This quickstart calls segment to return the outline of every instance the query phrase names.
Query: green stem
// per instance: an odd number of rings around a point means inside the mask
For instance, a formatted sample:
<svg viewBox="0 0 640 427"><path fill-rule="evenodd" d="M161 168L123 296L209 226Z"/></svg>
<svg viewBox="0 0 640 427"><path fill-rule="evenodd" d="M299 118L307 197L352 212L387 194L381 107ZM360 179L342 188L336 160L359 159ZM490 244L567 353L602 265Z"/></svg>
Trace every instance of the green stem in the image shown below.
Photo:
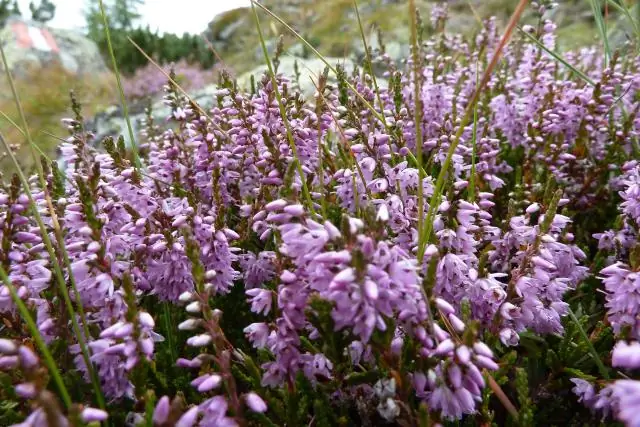
<svg viewBox="0 0 640 427"><path fill-rule="evenodd" d="M471 162L471 170L469 180L469 201L473 203L475 201L476 189L476 166L477 144L478 105L477 104L474 106L473 119L472 149ZM476 88L478 85L478 65L476 62Z"/></svg>
<svg viewBox="0 0 640 427"><path fill-rule="evenodd" d="M606 380L610 379L608 372L591 341L579 321L572 309L568 306L568 313L571 319L575 324L579 331L581 336L586 343L589 349L589 351L601 374Z"/></svg>
<svg viewBox="0 0 640 427"><path fill-rule="evenodd" d="M374 86L377 101L380 109L383 110L384 106L381 100L379 87L377 83L377 79L375 74L373 70L373 65L364 30L358 8L357 4L357 0L353 0L354 8L355 10L360 32L365 50L366 58L369 68ZM395 162L395 155L393 151L392 146L391 138L388 139L388 145L390 150L390 154L392 158L392 164L396 163Z"/></svg>
<svg viewBox="0 0 640 427"><path fill-rule="evenodd" d="M14 287L2 266L0 266L0 277L9 291L11 296L26 324L37 347L42 355L44 362L58 389L63 402L67 409L71 408L72 402L70 396L55 362L28 309L24 303L19 297Z"/></svg>
<svg viewBox="0 0 640 427"><path fill-rule="evenodd" d="M417 40L417 23L415 1L409 0L410 27L411 31L412 58L413 64L412 68L414 79L414 111L416 156L417 160L419 177L418 184L418 230L422 230L424 220L424 194L423 181L425 176L425 172L422 166L423 157L422 148L423 150L422 117L423 111L421 95L422 88L421 84L420 61L420 52Z"/></svg>
<svg viewBox="0 0 640 427"><path fill-rule="evenodd" d="M475 106L479 99L480 93L489 80L493 70L496 66L503 50L507 43L519 19L526 7L528 0L520 0L511 18L487 68L484 73L479 85L475 89L473 96L468 104L453 141L451 143L445 160L436 181L434 192L430 200L428 213L425 221L423 230L419 230L418 252L417 257L420 264L422 263L427 245L430 239L436 212L439 206L444 187L444 182L454 154L458 144L467 124L472 116Z"/></svg>
<svg viewBox="0 0 640 427"><path fill-rule="evenodd" d="M307 201L308 207L312 213L315 213L312 200L307 185L305 176L298 155L292 131L291 126L286 115L286 111L284 106L282 100L271 61L269 57L259 19L253 1L252 3L252 9L257 29L260 42L265 60L268 68L269 74L282 119L285 126L287 139L293 154L296 168L301 180L303 195Z"/></svg>
<svg viewBox="0 0 640 427"><path fill-rule="evenodd" d="M175 364L176 358L175 353L173 331L171 316L170 308L169 304L165 302L163 305L163 314L165 325L165 329L167 337L167 344L169 348L170 358L171 362Z"/></svg>
<svg viewBox="0 0 640 427"><path fill-rule="evenodd" d="M78 341L85 364L90 375L100 409L105 409L105 404L98 378L91 362L85 339L90 337L87 323L82 303L76 286L64 240L58 223L56 214L47 191L47 187L43 169L34 149L35 144L30 134L25 114L10 71L4 50L0 43L0 54L5 71L23 126L23 132L28 142L33 160L37 168L40 186L45 194L45 198L54 226L54 232L68 270L70 283L75 294L80 316L83 323L84 335L80 332L80 327L77 320L75 311L70 299L63 273L47 229L43 221L34 199L30 190L29 184L15 156L0 132L0 139L14 166L34 213L34 217L41 232L41 237L45 246L54 269L54 273L59 290L72 323L72 328Z"/></svg>
<svg viewBox="0 0 640 427"><path fill-rule="evenodd" d="M104 26L104 30L115 76L119 92L122 107L129 134L133 156L134 164L137 170L141 168L141 164L139 156L138 149L130 119L128 109L117 63L111 39L110 30L107 16L104 8L103 1L99 0L101 14Z"/></svg>

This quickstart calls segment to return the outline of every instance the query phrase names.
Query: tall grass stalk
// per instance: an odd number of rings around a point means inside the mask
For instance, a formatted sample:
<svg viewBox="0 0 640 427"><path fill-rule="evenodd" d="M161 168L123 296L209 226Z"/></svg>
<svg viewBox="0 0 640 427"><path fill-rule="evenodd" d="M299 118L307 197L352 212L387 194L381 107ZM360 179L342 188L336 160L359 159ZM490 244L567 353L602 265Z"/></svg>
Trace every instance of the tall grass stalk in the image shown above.
<svg viewBox="0 0 640 427"><path fill-rule="evenodd" d="M599 0L590 0L591 7L598 31L602 40L604 47L604 65L607 69L611 57L611 53L606 26L606 23L602 14Z"/></svg>
<svg viewBox="0 0 640 427"><path fill-rule="evenodd" d="M258 7L281 24L292 34L314 53L334 75L338 75L336 68L328 62L326 58L310 43L281 18L276 14L260 3L254 0L251 0L252 4L253 5ZM388 133L392 135L392 131L383 114L377 111L368 101L348 80L344 80L346 85L371 113L376 119L382 123ZM408 152L407 156L416 167L420 167L416 158L412 152Z"/></svg>
<svg viewBox="0 0 640 427"><path fill-rule="evenodd" d="M478 104L474 105L473 120L472 148L471 163L471 169L469 181L469 189L468 193L469 197L469 201L473 203L475 201L476 193L476 167L477 145L477 135L478 113ZM478 64L476 61L476 86L477 88L479 81Z"/></svg>
<svg viewBox="0 0 640 427"><path fill-rule="evenodd" d="M353 0L353 3L358 23L359 29L360 34L363 42L363 46L365 50L366 59L372 79L375 93L378 104L380 109L383 110L384 106L381 100L380 91L375 73L373 69L373 64L366 37L362 23L357 4L357 0ZM392 164L394 164L396 156L393 151L392 146L391 137L388 142L389 147L392 158ZM386 129L388 129L386 119L384 124Z"/></svg>
<svg viewBox="0 0 640 427"><path fill-rule="evenodd" d="M338 130L342 144L347 149L349 154L349 158L355 166L359 176L364 186L367 197L371 200L373 199L370 189L366 185L366 181L362 169L349 145L349 142L347 138L343 128L336 117L337 110L331 110L330 105L331 105L327 100L313 80L312 82L316 88L323 102L329 109L331 117ZM357 194L356 199L357 201Z"/></svg>
<svg viewBox="0 0 640 427"><path fill-rule="evenodd" d="M133 156L133 159L136 169L141 169L141 164L138 149L133 130L127 104L115 55L111 40L110 29L107 16L103 4L103 0L99 0L100 10L104 28L104 31L107 42L108 49L117 83L122 108L130 139Z"/></svg>
<svg viewBox="0 0 640 427"><path fill-rule="evenodd" d="M543 50L557 61L562 64L578 76L582 80L591 86L595 86L595 82L584 73L576 68L567 61L560 55L558 53L551 50L547 47L535 37L522 29L522 28L518 26L518 30L526 37L537 45L541 49Z"/></svg>
<svg viewBox="0 0 640 427"><path fill-rule="evenodd" d="M39 183L44 193L46 203L51 217L52 223L58 246L62 253L68 272L70 284L74 292L79 315L82 322L83 331L81 332L76 316L76 312L71 301L64 276L55 250L30 189L29 184L23 171L15 156L9 147L4 137L0 135L3 144L15 168L33 211L34 217L41 232L41 237L49 256L54 269L54 273L59 290L72 323L72 328L77 340L95 392L98 405L103 411L106 407L98 378L91 361L86 340L90 335L84 310L71 268L70 262L57 216L48 192L43 170L34 148L35 144L31 137L26 119L7 61L3 47L0 44L0 54L10 88L23 125L23 132L27 140L38 173Z"/></svg>
<svg viewBox="0 0 640 427"><path fill-rule="evenodd" d="M436 181L434 192L430 200L428 213L424 225L423 230L419 230L420 235L418 245L418 262L422 263L427 245L430 239L436 212L437 212L444 189L444 182L447 174L454 154L463 133L472 116L477 102L483 89L490 79L491 75L499 60L503 50L510 38L518 22L528 3L528 0L520 0L513 13L489 64L484 72L479 84L476 88L462 118L457 131L448 151L447 156L443 164Z"/></svg>
<svg viewBox="0 0 640 427"><path fill-rule="evenodd" d="M61 375L51 353L48 348L43 338L28 309L22 300L17 294L16 290L3 267L0 264L0 278L7 288L13 301L16 305L21 316L26 324L33 339L43 359L48 371L57 387L64 405L68 409L71 407L72 403L69 393L65 385Z"/></svg>
<svg viewBox="0 0 640 427"><path fill-rule="evenodd" d="M411 33L412 64L414 91L414 114L415 134L416 156L418 167L418 230L422 230L424 219L424 192L423 181L425 177L425 172L422 166L423 158L423 136L422 132L423 110L421 94L422 92L422 84L420 68L420 46L418 45L417 26L417 10L415 4L415 0L409 0L410 29Z"/></svg>
<svg viewBox="0 0 640 427"><path fill-rule="evenodd" d="M297 171L300 177L303 195L311 212L315 212L313 205L313 201L310 194L300 160L298 154L292 131L291 126L286 115L286 111L277 83L274 71L264 39L262 30L257 12L252 2L252 10L264 58L268 69L273 91L274 91L282 119L285 126L287 139L293 154Z"/></svg>
<svg viewBox="0 0 640 427"><path fill-rule="evenodd" d="M619 12L625 15L633 27L634 32L636 37L636 51L640 49L640 26L638 23L638 19L634 18L630 11L628 6L622 0L619 5L615 0L607 0L606 2ZM637 3L635 6L639 10Z"/></svg>
<svg viewBox="0 0 640 427"><path fill-rule="evenodd" d="M218 125L196 101L174 80L171 76L138 45L134 40L127 36L128 41L153 65L180 91L198 111L202 116L206 117L216 130L229 140L231 139L228 133Z"/></svg>

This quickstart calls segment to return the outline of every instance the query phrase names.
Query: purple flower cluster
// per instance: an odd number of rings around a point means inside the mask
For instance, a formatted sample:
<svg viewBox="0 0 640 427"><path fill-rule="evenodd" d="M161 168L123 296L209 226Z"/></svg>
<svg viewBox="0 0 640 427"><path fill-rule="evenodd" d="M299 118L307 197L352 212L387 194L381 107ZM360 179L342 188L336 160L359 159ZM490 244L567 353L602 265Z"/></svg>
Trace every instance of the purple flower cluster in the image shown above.
<svg viewBox="0 0 640 427"><path fill-rule="evenodd" d="M18 344L11 340L0 338L0 371L19 370L22 375L21 382L15 385L14 389L19 398L32 401L35 407L31 413L19 426L30 427L55 425L65 427L73 425L61 410L51 392L46 389L46 384L43 380L43 372L46 372L32 349L27 346ZM108 414L103 410L77 405L71 411L74 417L84 423L100 422L108 419Z"/></svg>
<svg viewBox="0 0 640 427"><path fill-rule="evenodd" d="M486 63L498 44L496 24L492 19L473 41L440 33L422 45L418 80L410 60L402 70L384 54L374 60L388 67L389 85L376 92L369 75L356 73L347 79L360 95L344 89L347 77L334 86L321 77L314 102L303 99L287 76L262 77L254 94L243 93L229 82L221 82L212 110L205 112L165 81L165 102L171 109L172 128L163 130L149 123L139 144L142 167L134 167L124 146L107 138L104 152L93 149L79 117L65 121L73 134L60 146L63 174L48 170L45 189L32 179L33 207L17 179L0 189L0 265L6 270L19 298L35 313L36 325L47 344L65 343L76 357L64 366L92 379L81 350L83 337L102 389L110 403L131 398L141 408L148 395L136 374L155 367L160 347L174 346L182 351L170 360L194 387L189 402L163 395L152 413L154 426L236 426L283 411L270 403L295 390L300 382L349 402L368 400L369 411L389 422L412 424L419 408L427 408L436 421L455 420L482 411L500 361L507 346L518 352L521 333L562 335L569 304L564 297L598 272L588 270L594 260L576 231L579 211L594 212L600 200L619 204L620 226L597 234L599 255L608 265L600 271L610 323L618 341L613 350L612 366L631 372L640 365L640 278L637 241L640 224L640 170L636 161L628 161L640 132L640 109L633 95L618 88L639 86L638 59L614 57L606 67L589 49L569 56L597 85L578 80L534 44L518 39L507 47L477 106L479 119L461 127L461 117L476 90L476 64ZM597 387L581 379L574 379L575 392L585 404L633 425L637 422L638 380L617 380ZM54 265L60 263L64 280L87 337L70 334L71 319L60 303ZM26 347L0 339L0 368L30 370L20 357ZM0 285L0 315L15 318L18 314L7 285ZM555 24L542 20L536 34L548 48L555 49ZM50 257L32 210L38 210L50 240L63 239L54 248L59 260ZM19 396L36 401L45 384L18 383ZM248 313L223 312L225 300L239 294ZM253 320L233 325L247 337L247 346L226 326L236 313ZM176 325L160 325L158 307L181 319ZM437 28L443 24L447 8L434 8L432 19ZM38 405L25 425L37 425L44 412ZM104 413L86 408L86 420L100 420ZM11 326L10 336L24 338L21 329ZM444 185L436 178L444 166Z"/></svg>
<svg viewBox="0 0 640 427"><path fill-rule="evenodd" d="M134 74L128 77L123 80L123 88L126 96L130 99L142 99L162 95L164 88L168 82L165 73L172 71L175 73L175 80L184 90L197 90L213 82L217 74L211 70L204 70L200 67L196 65L187 63L184 59L178 62L169 66L163 66L161 71L155 64L149 63L145 66L137 69Z"/></svg>
<svg viewBox="0 0 640 427"><path fill-rule="evenodd" d="M612 185L619 190L622 201L619 207L621 225L618 230L611 230L593 235L599 242L598 247L603 251L609 251L615 254L606 259L612 263L601 270L600 274L606 293L608 317L614 332L619 339L613 349L611 357L611 365L616 368L632 371L640 368L640 278L638 250L640 246L638 238L640 227L640 167L635 160L624 164L622 168L624 172ZM639 425L638 409L640 405L640 380L627 379L613 381L597 391L593 385L583 380L575 379L576 387L573 391L580 396L585 405L595 410L603 411L604 415L611 413L630 426Z"/></svg>

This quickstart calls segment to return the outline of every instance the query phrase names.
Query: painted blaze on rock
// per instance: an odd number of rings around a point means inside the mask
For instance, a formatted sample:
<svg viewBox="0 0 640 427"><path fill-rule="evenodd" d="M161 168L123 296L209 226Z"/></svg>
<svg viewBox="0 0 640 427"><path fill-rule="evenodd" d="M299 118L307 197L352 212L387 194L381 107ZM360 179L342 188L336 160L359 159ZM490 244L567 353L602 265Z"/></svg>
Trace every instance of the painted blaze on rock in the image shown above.
<svg viewBox="0 0 640 427"><path fill-rule="evenodd" d="M0 32L0 38L3 44L10 68L17 73L29 66L44 67L51 62L58 61L70 74L86 74L107 72L108 70L95 43L78 32L71 30L54 29L40 23L14 17L9 19L4 27Z"/></svg>
<svg viewBox="0 0 640 427"><path fill-rule="evenodd" d="M25 22L18 21L11 24L11 29L15 36L16 37L18 46L25 49L34 49L46 52L50 52L59 53L59 48L55 40L50 31L46 28L40 28L30 25Z"/></svg>

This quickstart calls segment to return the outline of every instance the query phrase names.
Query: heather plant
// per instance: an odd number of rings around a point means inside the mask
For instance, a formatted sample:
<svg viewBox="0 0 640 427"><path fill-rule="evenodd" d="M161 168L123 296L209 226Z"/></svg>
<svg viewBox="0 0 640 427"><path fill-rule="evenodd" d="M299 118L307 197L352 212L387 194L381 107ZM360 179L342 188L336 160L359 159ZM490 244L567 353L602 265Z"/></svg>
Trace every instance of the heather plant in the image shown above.
<svg viewBox="0 0 640 427"><path fill-rule="evenodd" d="M633 427L639 423L640 311L640 165L638 161L640 65L635 55L589 48L554 59L556 27L547 17L552 4L534 4L535 23L510 37L527 1L521 1L503 35L491 18L472 39L446 33L447 5L435 6L429 19L417 16L411 6L412 55L399 65L382 50L368 51L362 69L347 70L331 63L317 79L314 99L303 99L296 79L278 73L278 53L271 58L262 39L268 71L245 92L223 72L211 111L194 104L173 78L166 82L164 100L171 110L169 125L148 120L136 145L126 148L123 139L105 138L98 149L85 126L80 105L72 99L74 116L63 121L70 133L60 148L60 162L43 161L38 175L29 179L21 172L0 186L0 311L3 322L0 344L1 418L3 424L42 425L127 424L155 426L342 425L586 425L618 421ZM384 68L384 82L369 71ZM428 24L434 36L424 36Z"/></svg>
<svg viewBox="0 0 640 427"><path fill-rule="evenodd" d="M123 89L128 99L133 101L138 100L161 96L167 83L167 79L166 75L172 71L175 75L174 79L184 90L195 90L200 89L208 84L214 83L217 73L213 70L204 70L201 66L194 64L189 64L184 59L174 64L170 64L159 69L156 64L149 63L144 67L137 69L134 74L125 78L123 82Z"/></svg>

